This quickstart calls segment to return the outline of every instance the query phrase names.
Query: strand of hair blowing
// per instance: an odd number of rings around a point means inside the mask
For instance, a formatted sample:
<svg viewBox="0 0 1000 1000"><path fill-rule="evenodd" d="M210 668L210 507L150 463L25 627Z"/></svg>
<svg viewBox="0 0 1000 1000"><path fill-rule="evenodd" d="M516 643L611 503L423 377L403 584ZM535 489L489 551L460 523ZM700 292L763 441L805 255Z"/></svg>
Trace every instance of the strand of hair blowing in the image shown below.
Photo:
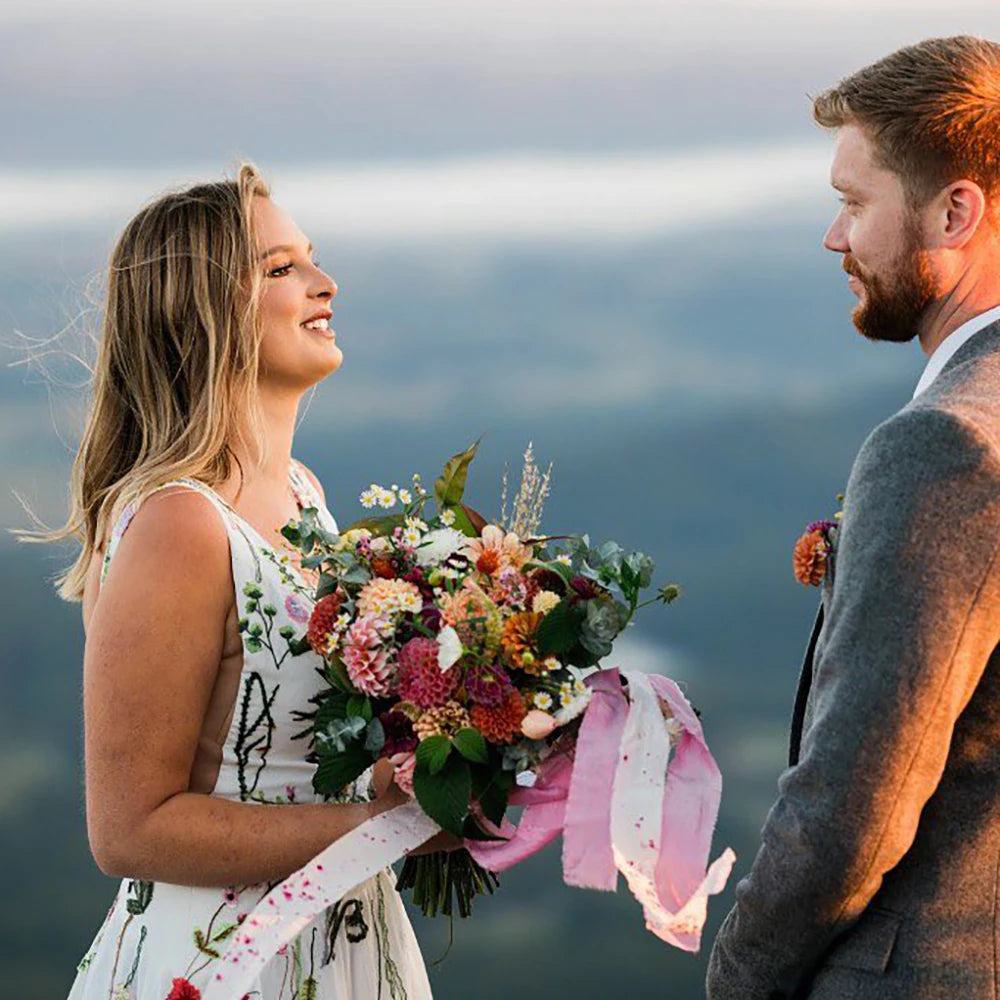
<svg viewBox="0 0 1000 1000"><path fill-rule="evenodd" d="M235 180L204 184L161 196L138 213L126 226L111 255L101 335L91 383L91 403L70 479L70 511L63 527L53 530L16 532L22 541L49 542L75 537L83 546L76 560L56 581L60 597L72 601L81 600L89 566L122 508L172 479L188 475L215 486L229 477L235 459L231 446L237 440L259 459L263 440L257 392L259 345L257 314L260 286L251 216L253 198L270 192L254 165L243 163Z"/></svg>

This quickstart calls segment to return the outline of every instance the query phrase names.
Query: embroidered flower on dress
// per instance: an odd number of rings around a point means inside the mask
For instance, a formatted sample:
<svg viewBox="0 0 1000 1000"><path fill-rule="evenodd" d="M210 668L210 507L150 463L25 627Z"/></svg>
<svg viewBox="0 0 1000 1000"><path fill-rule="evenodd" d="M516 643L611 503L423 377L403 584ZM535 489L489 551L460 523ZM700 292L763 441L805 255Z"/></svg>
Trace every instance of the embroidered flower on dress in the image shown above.
<svg viewBox="0 0 1000 1000"><path fill-rule="evenodd" d="M164 1000L201 1000L201 991L196 987L187 979L182 977L172 979L172 988Z"/></svg>
<svg viewBox="0 0 1000 1000"><path fill-rule="evenodd" d="M302 623L308 622L310 615L310 609L306 600L296 593L293 593L286 596L284 604L286 611L291 619L297 622Z"/></svg>

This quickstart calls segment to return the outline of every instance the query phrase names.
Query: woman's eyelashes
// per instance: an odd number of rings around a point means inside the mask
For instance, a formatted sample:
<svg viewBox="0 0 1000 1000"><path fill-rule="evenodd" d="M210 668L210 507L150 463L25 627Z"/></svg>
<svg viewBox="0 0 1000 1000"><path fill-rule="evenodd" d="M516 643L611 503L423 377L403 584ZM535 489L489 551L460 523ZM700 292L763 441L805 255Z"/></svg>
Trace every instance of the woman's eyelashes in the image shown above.
<svg viewBox="0 0 1000 1000"><path fill-rule="evenodd" d="M267 271L268 277L279 278L287 275L294 266L294 262L290 262ZM321 261L317 258L311 261L313 267L319 268Z"/></svg>

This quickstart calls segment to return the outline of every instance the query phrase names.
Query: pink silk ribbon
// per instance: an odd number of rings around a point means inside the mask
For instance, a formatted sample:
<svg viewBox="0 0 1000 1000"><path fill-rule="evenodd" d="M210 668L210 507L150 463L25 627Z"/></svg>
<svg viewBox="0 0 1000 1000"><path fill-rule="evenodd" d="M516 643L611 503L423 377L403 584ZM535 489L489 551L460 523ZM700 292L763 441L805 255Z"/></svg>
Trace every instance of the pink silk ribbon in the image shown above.
<svg viewBox="0 0 1000 1000"><path fill-rule="evenodd" d="M501 872L532 855L563 833L563 879L570 885L615 891L619 871L643 907L647 928L664 941L686 951L697 952L707 912L707 897L723 890L736 857L729 848L706 870L721 794L721 774L706 744L698 717L673 681L661 676L605 669L586 679L594 694L579 731L573 760L564 755L550 757L542 764L534 787L513 792L510 803L526 806L519 825L505 824L506 841L468 841L467 846L480 865ZM660 704L666 706L679 728L674 753ZM624 695L619 676L629 681L629 700Z"/></svg>
<svg viewBox="0 0 1000 1000"><path fill-rule="evenodd" d="M514 789L509 803L525 807L518 826L505 821L499 832L507 840L465 842L477 862L494 871L503 871L537 852L563 833L563 878L569 885L615 891L620 872L644 910L647 928L667 943L687 951L697 951L707 911L707 897L723 890L736 856L728 849L706 870L721 793L721 775L706 745L698 718L674 682L665 677L608 669L587 678L593 694L582 721L574 752L554 752L540 767L533 787ZM202 1000L233 1000L246 994L273 955L306 927L311 920L363 882L419 846L441 829L414 800L371 819L335 842L266 895L230 939L202 993ZM661 706L665 705L680 729L674 751ZM629 698L625 697L621 677L629 683Z"/></svg>

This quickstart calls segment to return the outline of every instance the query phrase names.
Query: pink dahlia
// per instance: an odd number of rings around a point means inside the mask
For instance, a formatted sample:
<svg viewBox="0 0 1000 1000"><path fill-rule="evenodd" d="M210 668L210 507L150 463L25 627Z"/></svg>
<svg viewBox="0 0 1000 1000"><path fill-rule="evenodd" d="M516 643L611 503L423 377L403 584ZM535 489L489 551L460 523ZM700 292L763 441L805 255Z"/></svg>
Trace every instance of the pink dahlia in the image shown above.
<svg viewBox="0 0 1000 1000"><path fill-rule="evenodd" d="M419 637L408 640L401 648L398 657L398 690L403 700L412 702L422 709L427 709L444 704L456 690L460 681L459 671L453 668L446 671L441 670L438 661L438 643L431 638Z"/></svg>
<svg viewBox="0 0 1000 1000"><path fill-rule="evenodd" d="M474 664L466 669L464 680L466 692L470 701L486 706L495 707L503 704L513 689L512 682L503 667L498 664Z"/></svg>
<svg viewBox="0 0 1000 1000"><path fill-rule="evenodd" d="M362 616L351 626L345 639L342 655L345 666L353 684L363 693L375 696L383 696L389 693L393 676L393 667L390 651L383 646L387 621L379 616Z"/></svg>

